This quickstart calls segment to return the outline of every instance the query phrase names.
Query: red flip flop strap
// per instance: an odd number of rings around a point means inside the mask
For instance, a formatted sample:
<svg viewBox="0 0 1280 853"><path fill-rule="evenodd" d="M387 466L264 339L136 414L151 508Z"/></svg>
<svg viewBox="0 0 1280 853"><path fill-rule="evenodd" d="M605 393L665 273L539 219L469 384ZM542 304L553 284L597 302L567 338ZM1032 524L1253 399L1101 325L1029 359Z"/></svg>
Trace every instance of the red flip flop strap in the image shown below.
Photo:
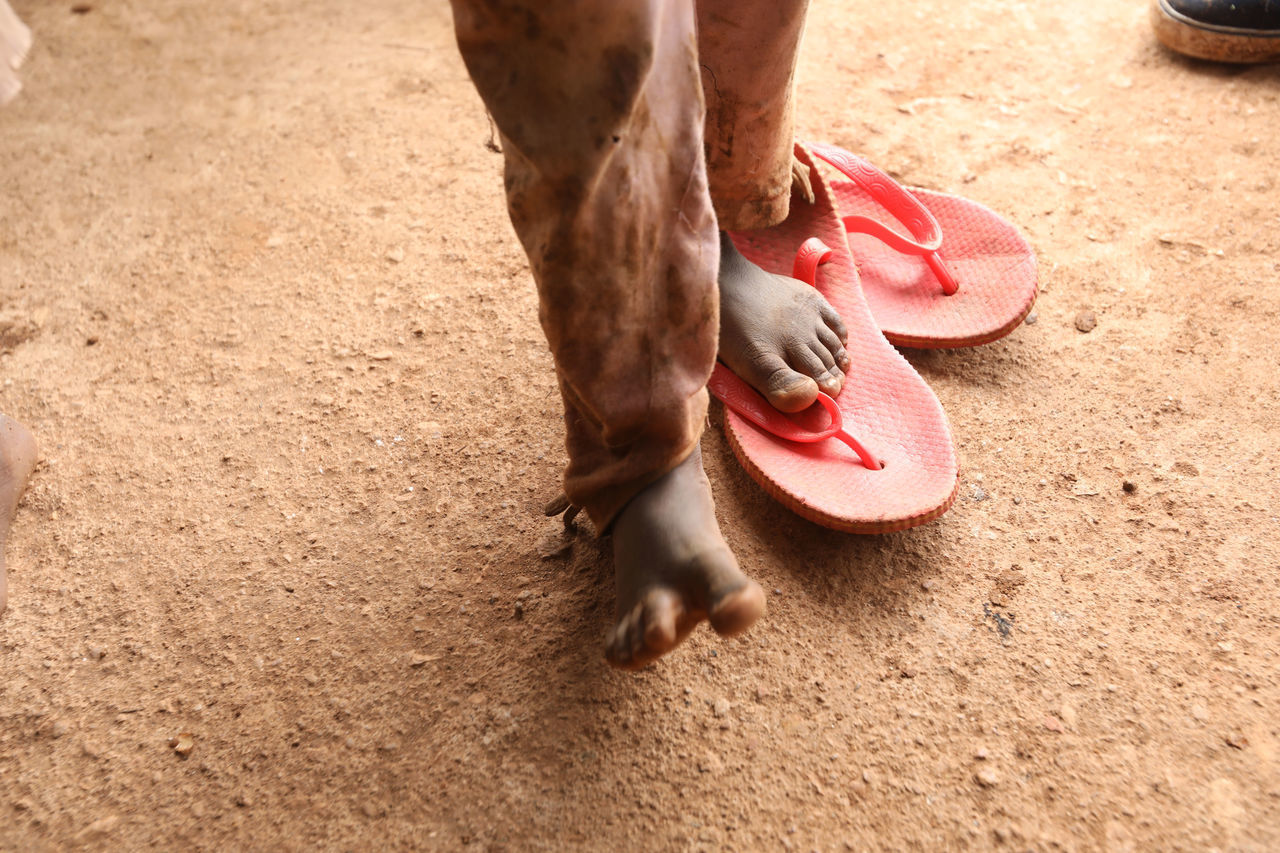
<svg viewBox="0 0 1280 853"><path fill-rule="evenodd" d="M811 237L806 240L798 250L793 264L792 277L815 287L817 267L830 259L834 251L818 237Z"/></svg>
<svg viewBox="0 0 1280 853"><path fill-rule="evenodd" d="M820 392L819 402L831 416L831 424L821 431L806 430L785 414L772 406L765 398L722 363L717 362L707 385L709 391L726 406L760 428L780 438L800 443L815 443L836 436L842 432L842 420L839 408L830 397Z"/></svg>
<svg viewBox="0 0 1280 853"><path fill-rule="evenodd" d="M945 294L950 295L958 291L958 283L936 254L942 243L942 230L935 217L916 197L886 174L867 161L839 148L823 144L807 143L810 150L855 183L904 226L914 239L906 237L877 220L859 215L844 216L842 222L848 231L869 234L899 252L923 256L939 281Z"/></svg>
<svg viewBox="0 0 1280 853"><path fill-rule="evenodd" d="M803 428L787 415L773 407L765 398L722 363L717 362L707 384L708 390L727 407L765 431L782 439L799 443L815 443L832 438L842 441L856 453L864 467L870 470L880 470L883 466L864 445L843 429L841 410L830 396L820 392L815 404L826 410L831 422L825 429L814 431Z"/></svg>
<svg viewBox="0 0 1280 853"><path fill-rule="evenodd" d="M866 225L865 232L877 237L899 251L919 255L938 250L942 241L942 231L936 219L914 196L891 177L864 159L833 146L809 143L808 147L819 157L830 164L860 187L904 226L915 240L909 239L879 222L867 217L851 216L844 219Z"/></svg>

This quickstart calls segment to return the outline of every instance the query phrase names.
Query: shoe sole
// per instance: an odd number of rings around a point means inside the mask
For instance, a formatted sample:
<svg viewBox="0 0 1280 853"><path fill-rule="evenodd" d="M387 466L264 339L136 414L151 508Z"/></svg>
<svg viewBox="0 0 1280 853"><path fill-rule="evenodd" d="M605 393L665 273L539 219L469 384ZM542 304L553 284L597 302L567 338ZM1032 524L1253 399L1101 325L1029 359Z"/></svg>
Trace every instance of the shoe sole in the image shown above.
<svg viewBox="0 0 1280 853"><path fill-rule="evenodd" d="M1250 64L1280 61L1280 30L1252 30L1212 25L1197 21L1179 13L1167 5L1167 0L1154 0L1151 6L1151 21L1158 40L1171 50L1191 57L1221 62Z"/></svg>

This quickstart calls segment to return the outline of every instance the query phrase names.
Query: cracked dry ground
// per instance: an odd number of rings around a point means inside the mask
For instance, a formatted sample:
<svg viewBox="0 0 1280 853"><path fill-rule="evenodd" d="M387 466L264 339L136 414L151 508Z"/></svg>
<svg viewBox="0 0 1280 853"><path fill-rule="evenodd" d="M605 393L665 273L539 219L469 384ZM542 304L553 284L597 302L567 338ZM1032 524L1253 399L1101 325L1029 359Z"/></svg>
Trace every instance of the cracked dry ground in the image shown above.
<svg viewBox="0 0 1280 853"><path fill-rule="evenodd" d="M906 182L965 194L1009 215L1037 246L1044 284L1034 323L981 350L908 354L950 413L963 467L962 500L937 523L896 535L854 538L812 527L771 502L737 466L713 417L703 448L729 542L770 593L767 620L732 642L700 632L679 653L637 676L610 671L601 658L612 602L605 552L588 538L555 555L555 524L539 516L564 464L559 405L526 264L504 215L499 157L485 148L490 129L453 46L446 3L102 1L78 15L65 3L18 0L37 37L22 97L0 115L0 409L34 428L44 453L10 541L11 606L0 622L0 847L8 849L753 849L1270 850L1280 847L1280 689L1276 458L1280 233L1280 70L1220 68L1176 59L1153 45L1142 2L815 2L799 77L800 134L859 150Z"/></svg>

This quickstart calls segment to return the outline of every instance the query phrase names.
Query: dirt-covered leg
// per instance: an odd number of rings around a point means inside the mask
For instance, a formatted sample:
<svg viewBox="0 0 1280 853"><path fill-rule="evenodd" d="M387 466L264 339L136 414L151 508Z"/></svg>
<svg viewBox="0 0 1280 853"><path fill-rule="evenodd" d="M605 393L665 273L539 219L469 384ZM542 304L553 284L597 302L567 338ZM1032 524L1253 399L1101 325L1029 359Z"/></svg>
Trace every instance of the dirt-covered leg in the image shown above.
<svg viewBox="0 0 1280 853"><path fill-rule="evenodd" d="M765 597L760 586L743 573L718 528L709 483L703 471L700 450L696 450L679 466L643 490L624 507L613 525L613 545L617 591L617 621L607 638L607 660L622 668L639 668L673 649L704 619L719 633L730 637L746 630L765 612Z"/></svg>

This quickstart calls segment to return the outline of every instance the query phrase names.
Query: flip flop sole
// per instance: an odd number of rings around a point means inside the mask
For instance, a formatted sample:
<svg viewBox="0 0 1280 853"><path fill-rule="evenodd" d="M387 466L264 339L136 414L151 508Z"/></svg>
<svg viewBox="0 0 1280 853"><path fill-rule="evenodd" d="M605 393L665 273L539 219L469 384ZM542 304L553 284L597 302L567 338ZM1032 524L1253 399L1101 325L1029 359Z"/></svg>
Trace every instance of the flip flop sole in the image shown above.
<svg viewBox="0 0 1280 853"><path fill-rule="evenodd" d="M960 285L957 293L944 295L936 277L922 257L901 253L868 234L849 233L848 244L857 262L868 307L888 341L899 346L939 349L975 346L997 340L1014 330L1032 309L1039 289L1034 252L1015 226L985 206L958 196L915 188L905 188L936 218L944 237L938 255ZM841 216L885 217L883 208L851 182L834 180L831 185Z"/></svg>
<svg viewBox="0 0 1280 853"><path fill-rule="evenodd" d="M939 401L915 370L882 335L867 306L834 202L824 181L814 180L815 204L794 200L788 220L770 229L731 235L742 254L767 271L789 276L797 250L808 238L816 236L834 250L829 261L818 268L815 285L842 317L849 331L847 348L853 367L837 400L846 428L884 464L877 472L864 467L852 449L833 439L814 444L799 444L776 437L730 409L725 409L725 427L731 448L745 469L771 496L801 516L823 526L851 533L887 533L923 524L942 515L954 502L959 482L958 464L948 423ZM797 158L812 166L807 150L797 145Z"/></svg>

